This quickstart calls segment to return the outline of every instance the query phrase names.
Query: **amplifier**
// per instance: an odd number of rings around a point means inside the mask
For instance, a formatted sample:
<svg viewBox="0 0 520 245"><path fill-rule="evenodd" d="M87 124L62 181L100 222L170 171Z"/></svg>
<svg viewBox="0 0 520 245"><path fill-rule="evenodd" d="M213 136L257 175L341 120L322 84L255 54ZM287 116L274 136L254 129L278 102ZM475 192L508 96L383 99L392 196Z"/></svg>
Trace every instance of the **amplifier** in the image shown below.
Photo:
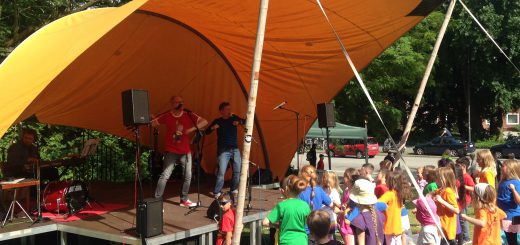
<svg viewBox="0 0 520 245"><path fill-rule="evenodd" d="M163 203L161 198L148 198L138 203L137 208L137 223L136 230L139 236L143 236L146 238L162 234L163 230Z"/></svg>

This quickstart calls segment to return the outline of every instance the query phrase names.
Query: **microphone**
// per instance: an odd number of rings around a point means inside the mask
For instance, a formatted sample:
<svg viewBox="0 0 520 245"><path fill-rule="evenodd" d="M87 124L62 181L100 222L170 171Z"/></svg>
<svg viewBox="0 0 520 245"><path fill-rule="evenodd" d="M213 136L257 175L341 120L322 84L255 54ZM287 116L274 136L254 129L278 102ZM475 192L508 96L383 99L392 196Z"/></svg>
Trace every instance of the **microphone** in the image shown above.
<svg viewBox="0 0 520 245"><path fill-rule="evenodd" d="M272 109L274 110L272 111L279 109L285 105L286 104L288 103L285 101L284 101L278 105Z"/></svg>

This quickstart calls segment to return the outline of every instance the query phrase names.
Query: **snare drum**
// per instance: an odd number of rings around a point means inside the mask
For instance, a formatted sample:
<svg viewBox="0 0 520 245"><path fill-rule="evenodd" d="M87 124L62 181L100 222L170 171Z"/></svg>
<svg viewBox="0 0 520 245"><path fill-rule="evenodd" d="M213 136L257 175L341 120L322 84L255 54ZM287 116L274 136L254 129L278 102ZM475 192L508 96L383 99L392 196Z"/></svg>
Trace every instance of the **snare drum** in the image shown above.
<svg viewBox="0 0 520 245"><path fill-rule="evenodd" d="M45 189L43 195L43 206L47 211L60 213L61 212L66 212L70 214L76 213L83 209L87 203L88 199L88 189L84 182L80 181L53 181L48 184Z"/></svg>

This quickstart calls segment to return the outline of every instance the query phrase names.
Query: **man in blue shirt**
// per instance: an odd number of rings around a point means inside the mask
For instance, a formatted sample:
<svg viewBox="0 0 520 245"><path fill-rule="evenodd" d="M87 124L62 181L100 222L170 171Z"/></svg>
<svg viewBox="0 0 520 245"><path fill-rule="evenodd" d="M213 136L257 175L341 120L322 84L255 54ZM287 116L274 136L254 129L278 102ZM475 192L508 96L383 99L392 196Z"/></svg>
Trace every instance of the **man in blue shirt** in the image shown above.
<svg viewBox="0 0 520 245"><path fill-rule="evenodd" d="M218 164L219 166L216 183L214 191L215 198L219 197L224 184L224 176L226 172L229 161L233 159L232 171L233 169L231 191L236 195L238 186L241 168L241 158L237 141L237 126L244 124L245 120L231 113L231 106L228 102L224 102L219 105L219 110L221 114L221 117L214 120L206 130L206 134L210 134L212 131L217 130L217 148Z"/></svg>

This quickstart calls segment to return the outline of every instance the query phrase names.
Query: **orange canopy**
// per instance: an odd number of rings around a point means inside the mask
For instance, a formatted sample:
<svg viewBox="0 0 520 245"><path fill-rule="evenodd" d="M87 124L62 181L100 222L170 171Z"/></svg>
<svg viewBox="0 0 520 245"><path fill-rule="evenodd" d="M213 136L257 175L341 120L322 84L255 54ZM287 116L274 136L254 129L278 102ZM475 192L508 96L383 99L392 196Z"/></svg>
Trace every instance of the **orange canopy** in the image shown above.
<svg viewBox="0 0 520 245"><path fill-rule="evenodd" d="M132 134L125 129L122 122L121 91L132 88L149 90L151 112L157 114L167 110L171 95L182 95L187 107L210 121L218 115L218 103L229 100L237 115L245 115L259 7L259 0L175 0L135 0L121 7L89 10L64 17L42 28L18 46L0 66L0 104L4 105L0 113L0 136L11 124L35 115L40 122L92 129L130 138ZM296 122L293 114L281 110L273 111L273 107L283 101L287 101L287 107L311 116L310 120L301 119L299 136L303 137L316 117L316 104L330 101L353 76L334 37L316 3L311 0L285 0L270 2L267 24L256 113L255 136L256 142L252 147L252 161L272 170L275 176L283 176L296 150L295 137ZM322 2L356 64L361 69L440 4L442 0L402 0L398 1L376 0L330 0ZM216 139L213 135L206 140L204 169L211 172L215 166Z"/></svg>

